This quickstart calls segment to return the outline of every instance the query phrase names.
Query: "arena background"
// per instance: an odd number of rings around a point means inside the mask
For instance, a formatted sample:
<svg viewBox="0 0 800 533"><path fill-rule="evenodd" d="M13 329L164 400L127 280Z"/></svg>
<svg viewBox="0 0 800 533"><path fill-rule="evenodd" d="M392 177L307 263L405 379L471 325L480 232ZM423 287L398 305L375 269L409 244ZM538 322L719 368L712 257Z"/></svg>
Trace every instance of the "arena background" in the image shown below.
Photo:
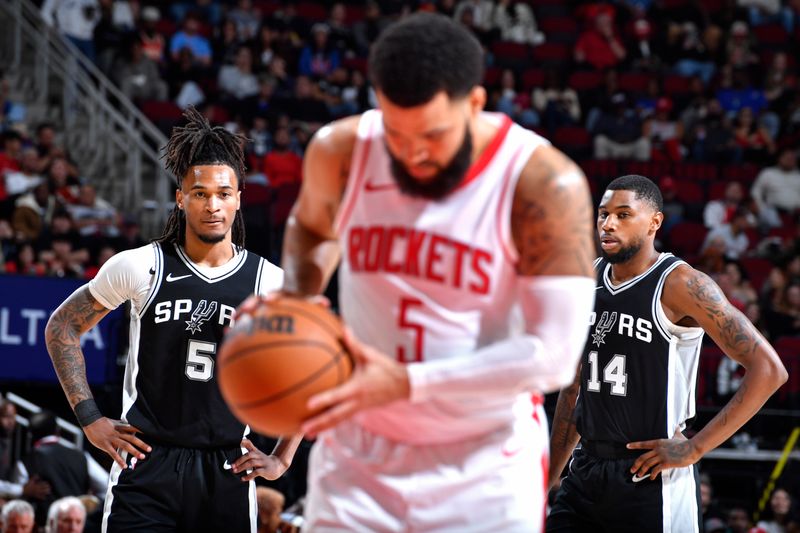
<svg viewBox="0 0 800 533"><path fill-rule="evenodd" d="M93 276L108 257L157 236L172 205L174 186L157 157L185 105L196 104L213 122L247 135L249 172L243 199L248 248L278 264L285 221L302 179L302 153L311 135L325 122L374 107L365 65L370 43L390 23L416 10L439 11L469 27L485 46L488 106L546 137L581 164L596 196L613 177L634 172L658 181L664 193L666 221L658 237L660 249L675 253L714 277L729 297L772 341L790 373L789 380L761 412L732 439L699 463L714 488L714 512L724 521L735 506L756 514L777 463L784 469L776 484L790 490L795 513L800 495L800 450L779 459L794 428L800 426L800 181L796 152L800 138L800 95L797 66L800 38L800 0L621 0L605 3L507 0L323 2L204 0L189 2L87 0L77 3L10 0L0 3L0 278L0 391L17 404L19 413L14 452L21 455L30 444L24 425L37 406L53 410L69 424L75 421L56 379L43 342L43 328L50 313L69 293ZM124 310L118 310L84 339L89 378L101 408L111 417L119 414L127 332ZM701 428L736 390L741 371L708 339L702 354L697 386L698 415L693 428ZM303 458L276 485L293 505L305 492ZM83 445L79 430L63 436ZM110 461L95 450L88 450L106 467ZM335 282L327 293L336 302Z"/></svg>

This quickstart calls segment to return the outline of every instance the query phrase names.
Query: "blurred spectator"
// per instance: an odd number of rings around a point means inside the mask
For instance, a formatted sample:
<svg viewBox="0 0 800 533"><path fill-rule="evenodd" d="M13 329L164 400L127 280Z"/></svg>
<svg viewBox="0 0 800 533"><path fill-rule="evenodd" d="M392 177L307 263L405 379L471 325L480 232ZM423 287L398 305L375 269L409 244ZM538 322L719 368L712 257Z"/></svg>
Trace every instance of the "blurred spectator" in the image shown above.
<svg viewBox="0 0 800 533"><path fill-rule="evenodd" d="M767 227L779 227L783 225L781 214L792 214L800 209L800 171L797 164L797 155L794 147L786 147L779 152L777 160L777 166L766 168L759 173L751 189L750 193L757 205L760 222Z"/></svg>
<svg viewBox="0 0 800 533"><path fill-rule="evenodd" d="M545 42L545 35L538 30L535 17L531 7L521 0L498 0L492 16L492 26L499 31L500 40L532 45L537 45Z"/></svg>
<svg viewBox="0 0 800 533"><path fill-rule="evenodd" d="M616 70L610 69L603 74L603 85L601 89L592 92L585 97L586 101L586 106L589 110L586 117L586 129L590 131L594 131L597 121L603 112L614 110L613 98L620 93L619 82L619 76Z"/></svg>
<svg viewBox="0 0 800 533"><path fill-rule="evenodd" d="M36 131L35 145L39 158L39 166L36 172L42 172L46 173L48 168L56 158L62 158L66 166L68 175L77 175L77 169L67 161L66 153L62 146L56 144L56 130L54 125L48 122L44 122L37 126Z"/></svg>
<svg viewBox="0 0 800 533"><path fill-rule="evenodd" d="M83 272L83 278L87 280L93 279L97 274L102 266L112 257L117 253L117 250L113 247L109 245L103 245L99 251L95 263L87 267Z"/></svg>
<svg viewBox="0 0 800 533"><path fill-rule="evenodd" d="M758 296L755 290L751 285L746 273L738 261L728 261L725 265L724 272L727 277L727 288L726 295L730 299L741 303L740 310L744 311L747 305L758 300Z"/></svg>
<svg viewBox="0 0 800 533"><path fill-rule="evenodd" d="M86 254L85 250L78 251L74 251L71 239L66 236L53 236L50 242L51 249L40 252L40 259L44 263L47 276L63 278L79 278L83 277Z"/></svg>
<svg viewBox="0 0 800 533"><path fill-rule="evenodd" d="M234 23L240 41L246 41L256 37L261 21L261 15L257 8L254 7L252 0L237 0L235 9L231 10L227 17Z"/></svg>
<svg viewBox="0 0 800 533"><path fill-rule="evenodd" d="M40 236L45 225L49 225L58 206L57 198L50 194L48 183L40 183L30 192L21 196L16 200L12 220L12 224L17 235L26 240L35 240Z"/></svg>
<svg viewBox="0 0 800 533"><path fill-rule="evenodd" d="M50 491L50 487L46 482L36 478L31 479L26 483L20 483L16 482L14 458L12 454L13 443L12 439L17 425L16 419L17 411L14 404L6 400L0 400L0 498L23 498L39 500L46 497ZM3 523L7 524L4 506ZM32 520L33 518L33 508L29 506Z"/></svg>
<svg viewBox="0 0 800 533"><path fill-rule="evenodd" d="M604 9L599 11L594 17L591 26L581 34L575 46L574 53L574 60L580 64L587 64L595 69L600 70L614 67L626 58L626 50L622 43L617 36L612 15L609 11Z"/></svg>
<svg viewBox="0 0 800 533"><path fill-rule="evenodd" d="M630 53L629 60L633 68L637 70L654 70L658 68L661 60L655 52L651 43L652 34L653 34L651 25L645 18L639 18L633 22L633 41L628 49Z"/></svg>
<svg viewBox="0 0 800 533"><path fill-rule="evenodd" d="M259 93L259 84L258 80L253 72L253 64L252 51L248 46L243 46L238 49L236 56L235 64L231 65L225 65L220 68L218 76L218 86L222 94L223 101L227 100L231 104L233 109L239 112L243 100L254 96Z"/></svg>
<svg viewBox="0 0 800 533"><path fill-rule="evenodd" d="M770 498L768 506L761 520L757 523L757 527L762 529L766 533L792 533L800 530L800 520L798 519L796 507L790 494L785 488L777 487L773 492Z"/></svg>
<svg viewBox="0 0 800 533"><path fill-rule="evenodd" d="M361 56L367 56L371 43L375 41L380 34L387 26L388 22L382 15L379 3L374 0L369 0L366 4L364 18L356 22L353 27L353 34L357 52Z"/></svg>
<svg viewBox="0 0 800 533"><path fill-rule="evenodd" d="M571 88L566 86L563 72L554 68L546 70L544 86L535 88L532 93L532 103L544 126L551 131L563 126L578 124L581 118L581 108L577 93Z"/></svg>
<svg viewBox="0 0 800 533"><path fill-rule="evenodd" d="M744 313L746 317L759 331L765 338L770 339L770 335L765 323L763 314L761 308L761 304L754 300L746 305Z"/></svg>
<svg viewBox="0 0 800 533"><path fill-rule="evenodd" d="M329 120L330 115L327 106L318 96L318 90L309 77L302 75L297 77L293 95L288 98L282 98L279 103L276 101L276 108L283 110L292 119L314 124L322 124Z"/></svg>
<svg viewBox="0 0 800 533"><path fill-rule="evenodd" d="M39 168L39 161L38 152L35 147L30 146L22 150L20 162L20 169L17 171L7 171L5 175L5 187L6 191L9 196L15 196L27 193L45 180L36 172Z"/></svg>
<svg viewBox="0 0 800 533"><path fill-rule="evenodd" d="M179 50L177 64L167 70L167 81L169 89L170 98L174 100L179 107L184 108L190 105L198 105L204 101L205 97L204 93L196 81L202 77L202 73L194 60L192 53L187 47Z"/></svg>
<svg viewBox="0 0 800 533"><path fill-rule="evenodd" d="M338 67L329 75L327 79L321 81L319 84L323 99L326 101L329 112L332 117L337 118L356 114L359 110L357 99L357 93L352 91L348 92L346 100L345 96L345 92L348 87L349 77L348 71L343 67Z"/></svg>
<svg viewBox="0 0 800 533"><path fill-rule="evenodd" d="M728 533L749 533L750 528L752 527L752 523L750 519L750 513L745 509L741 507L734 507L729 510L727 519L728 527Z"/></svg>
<svg viewBox="0 0 800 533"><path fill-rule="evenodd" d="M257 38L253 40L254 46L254 62L257 67L256 71L268 67L278 52L276 49L277 45L278 34L269 25L265 23L261 27L257 35Z"/></svg>
<svg viewBox="0 0 800 533"><path fill-rule="evenodd" d="M749 240L745 231L749 226L747 212L746 208L740 207L734 213L729 223L723 225L712 230L707 235L702 250L704 250L709 247L711 243L717 239L721 239L724 245L724 256L728 259L736 260L742 258L749 246Z"/></svg>
<svg viewBox="0 0 800 533"><path fill-rule="evenodd" d="M275 85L274 90L274 94L279 97L287 97L291 96L295 89L295 79L288 73L286 60L280 56L276 56L270 64L268 71L268 76L273 80Z"/></svg>
<svg viewBox="0 0 800 533"><path fill-rule="evenodd" d="M123 219L120 229L120 236L114 241L114 245L121 251L122 250L137 248L145 245L146 243L141 234L141 226L137 219L131 215L127 215Z"/></svg>
<svg viewBox="0 0 800 533"><path fill-rule="evenodd" d="M668 235L673 226L685 219L686 205L677 197L678 185L671 176L664 176L659 182L659 187L662 191L664 220L661 227L663 235Z"/></svg>
<svg viewBox="0 0 800 533"><path fill-rule="evenodd" d="M20 102L13 101L9 99L10 89L10 85L8 80L4 73L0 70L0 133L16 125L24 122L26 114L26 107Z"/></svg>
<svg viewBox="0 0 800 533"><path fill-rule="evenodd" d="M636 100L635 105L636 111L639 117L644 120L654 115L656 111L656 105L659 99L664 97L663 92L659 78L655 77L650 77L647 82L645 93L640 95Z"/></svg>
<svg viewBox="0 0 800 533"><path fill-rule="evenodd" d="M273 148L264 158L262 165L262 171L266 176L271 187L278 187L285 184L298 183L302 180L302 159L295 153L290 150L291 138L289 129L285 127L281 127L275 131L273 143Z"/></svg>
<svg viewBox="0 0 800 533"><path fill-rule="evenodd" d="M247 144L247 148L251 157L250 167L258 167L254 170L261 170L261 160L271 148L272 144L272 136L269 127L269 121L265 113L258 113L253 115L253 124L247 135L253 142Z"/></svg>
<svg viewBox="0 0 800 533"><path fill-rule="evenodd" d="M59 431L55 415L49 411L43 410L30 416L30 430L33 447L18 465L18 481L24 484L29 479L37 477L49 483L52 489L49 497L36 504L36 520L39 525L46 525L48 510L54 501L65 496L75 496L88 493L91 486L87 460L83 453L59 442Z"/></svg>
<svg viewBox="0 0 800 533"><path fill-rule="evenodd" d="M705 226L711 229L715 229L729 222L738 208L742 206L742 202L744 198L744 193L743 188L740 182L732 181L726 184L723 198L709 201L704 208L703 217ZM748 217L749 223L754 226L756 222L755 217Z"/></svg>
<svg viewBox="0 0 800 533"><path fill-rule="evenodd" d="M306 45L303 49L300 56L298 70L299 74L311 77L320 78L325 78L338 67L341 61L340 53L329 41L330 29L326 23L317 23L312 28L312 42Z"/></svg>
<svg viewBox="0 0 800 533"><path fill-rule="evenodd" d="M761 163L765 162L775 151L776 147L772 138L766 128L758 124L755 119L753 110L748 107L741 108L734 123L734 137L739 153L739 160L753 161Z"/></svg>
<svg viewBox="0 0 800 533"><path fill-rule="evenodd" d="M775 305L767 311L766 321L770 335L770 338L775 339L785 336L795 336L800 335L800 284L793 282L786 285L780 292Z"/></svg>
<svg viewBox="0 0 800 533"><path fill-rule="evenodd" d="M166 82L161 77L157 64L145 55L142 43L138 38L133 38L129 45L125 59L119 62L114 77L122 92L130 99L135 101L154 100L163 101L167 99L168 89Z"/></svg>
<svg viewBox="0 0 800 533"><path fill-rule="evenodd" d="M89 255L87 243L85 238L79 234L68 211L61 209L54 213L49 227L45 229L37 243L40 249L52 248L52 241L58 238L69 241L72 249L77 256L77 262L84 263L89 260Z"/></svg>
<svg viewBox="0 0 800 533"><path fill-rule="evenodd" d="M27 502L23 500L10 500L2 507L2 533L33 533L35 524L34 521L34 512L32 506Z"/></svg>
<svg viewBox="0 0 800 533"><path fill-rule="evenodd" d="M790 68L787 52L776 52L773 57L765 78L764 92L767 102L767 108L779 116L785 115L789 108L793 91L797 89L797 78L793 68Z"/></svg>
<svg viewBox="0 0 800 533"><path fill-rule="evenodd" d="M52 159L51 163L45 174L50 188L51 193L55 195L56 199L64 205L77 203L79 193L78 180L69 175L69 169L67 161L62 157L57 157Z"/></svg>
<svg viewBox="0 0 800 533"><path fill-rule="evenodd" d="M217 26L221 23L222 10L219 0L191 0L193 1L173 2L167 2L166 5L169 5L173 19L178 21L183 20L189 16L194 16L206 22L212 26Z"/></svg>
<svg viewBox="0 0 800 533"><path fill-rule="evenodd" d="M138 35L141 42L144 55L154 62L159 65L163 64L165 60L165 40L163 35L158 31L157 26L161 18L161 14L158 8L153 6L147 6L142 8L141 13L141 28Z"/></svg>
<svg viewBox="0 0 800 533"><path fill-rule="evenodd" d="M22 151L22 137L17 131L9 130L2 133L3 141L3 150L0 154L0 176L9 171L16 171L20 170L20 162Z"/></svg>
<svg viewBox="0 0 800 533"><path fill-rule="evenodd" d="M72 496L68 496L59 499L53 502L48 511L45 533L83 533L86 521L87 511L80 499Z"/></svg>
<svg viewBox="0 0 800 533"><path fill-rule="evenodd" d="M101 19L100 6L97 0L45 0L41 8L42 17L49 26L55 28L70 41L89 59L94 62L96 57L94 39L94 30Z"/></svg>
<svg viewBox="0 0 800 533"><path fill-rule="evenodd" d="M518 82L513 70L509 69L504 69L501 75L499 93L497 96L496 109L501 112L506 114L512 119L525 127L530 128L535 127L539 125L539 117L537 113L530 108L531 104L531 97L525 93L519 91Z"/></svg>
<svg viewBox="0 0 800 533"><path fill-rule="evenodd" d="M746 23L742 21L735 21L731 27L728 39L726 45L727 61L734 69L748 68L758 63L758 57L753 51L753 44L749 29Z"/></svg>
<svg viewBox="0 0 800 533"><path fill-rule="evenodd" d="M723 109L728 113L735 113L744 108L750 108L753 113L760 113L766 106L767 102L763 90L753 87L751 79L746 69L733 69L727 64L722 70L722 78L719 89L717 90L716 97L719 101Z"/></svg>
<svg viewBox="0 0 800 533"><path fill-rule="evenodd" d="M275 533L280 531L281 517L285 503L285 497L281 493L274 489L259 485L256 489L256 499L257 503L259 524L258 533Z"/></svg>
<svg viewBox="0 0 800 533"><path fill-rule="evenodd" d="M32 244L28 242L22 242L17 249L16 257L6 261L5 265L5 272L9 274L13 274L33 276L42 276L46 274L46 269L44 265L36 259L36 253ZM2 482L0 482L0 492L2 492Z"/></svg>
<svg viewBox="0 0 800 533"><path fill-rule="evenodd" d="M332 4L329 12L329 16L326 22L330 33L328 39L331 45L343 56L352 55L355 49L355 41L352 29L346 19L346 9L344 4L340 2L336 2Z"/></svg>
<svg viewBox="0 0 800 533"><path fill-rule="evenodd" d="M594 158L599 159L618 159L631 158L644 161L650 158L651 145L649 139L643 135L641 122L635 112L628 107L625 93L617 93L612 99L613 109L609 112L604 110L597 120L594 130Z"/></svg>
<svg viewBox="0 0 800 533"><path fill-rule="evenodd" d="M674 72L679 75L689 77L699 75L706 85L710 82L715 71L715 66L712 58L702 38L700 27L694 22L688 21L680 25L671 25L668 35L668 45L666 61L674 64Z"/></svg>
<svg viewBox="0 0 800 533"><path fill-rule="evenodd" d="M687 142L691 147L693 158L698 161L723 163L733 161L737 152L737 146L733 126L724 114L719 103L716 99L709 101L704 120L697 120L687 138Z"/></svg>
<svg viewBox="0 0 800 533"><path fill-rule="evenodd" d="M671 116L673 108L672 100L668 97L662 97L657 100L654 116L645 121L642 134L650 140L653 160L680 161L683 157L682 147L683 131L682 124Z"/></svg>
<svg viewBox="0 0 800 533"><path fill-rule="evenodd" d="M221 66L235 63L236 59L236 55L240 48L242 41L239 37L234 21L230 19L226 19L219 28L215 29L215 34L212 43L213 62L215 66Z"/></svg>
<svg viewBox="0 0 800 533"><path fill-rule="evenodd" d="M200 22L196 15L190 13L183 22L183 30L178 32L173 35L170 43L170 54L173 61L179 64L180 53L184 48L190 50L193 63L199 66L207 67L211 64L212 56L212 51L208 39L199 33L200 27Z"/></svg>
<svg viewBox="0 0 800 533"><path fill-rule="evenodd" d="M76 227L81 235L102 235L114 237L119 234L117 223L118 214L115 208L105 200L97 196L95 187L89 184L84 184L80 188L78 203L66 206L73 219Z"/></svg>
<svg viewBox="0 0 800 533"><path fill-rule="evenodd" d="M719 519L723 516L714 497L713 485L709 476L705 474L700 474L700 496L702 519L704 523L710 519L715 518ZM724 530L724 522L721 522L721 523Z"/></svg>
<svg viewBox="0 0 800 533"><path fill-rule="evenodd" d="M468 12L470 16L471 23L480 35L484 35L492 30L493 21L492 17L495 8L493 0L460 0L456 6L454 13L454 20L461 21L464 14Z"/></svg>

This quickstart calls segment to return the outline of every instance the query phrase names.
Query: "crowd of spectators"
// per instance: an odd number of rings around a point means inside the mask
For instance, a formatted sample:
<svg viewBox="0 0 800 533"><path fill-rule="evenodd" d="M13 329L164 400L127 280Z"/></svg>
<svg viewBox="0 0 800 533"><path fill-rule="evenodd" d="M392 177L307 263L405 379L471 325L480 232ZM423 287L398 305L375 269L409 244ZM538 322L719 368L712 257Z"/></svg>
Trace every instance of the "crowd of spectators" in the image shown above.
<svg viewBox="0 0 800 533"><path fill-rule="evenodd" d="M618 0L606 2L490 0L352 0L348 1L206 0L171 2L156 0L85 0L76 3L46 0L41 13L120 87L166 133L181 120L181 108L197 104L212 121L249 136L247 191L243 196L248 227L268 228L267 249L255 249L277 262L282 226L302 177L302 154L309 139L323 123L372 108L376 101L365 69L370 43L392 22L416 10L438 11L469 27L484 46L489 107L544 135L580 163L597 194L610 179L625 173L641 173L657 181L664 192L666 221L659 235L661 245L714 277L731 301L775 344L793 376L771 405L796 408L800 401L800 172L796 158L800 139L800 90L796 58L800 49L800 0ZM0 126L3 130L0 175L0 270L13 274L90 277L112 253L143 243L136 221L95 196L92 176L85 176L57 141L59 134L52 124L26 124L24 102L9 101L7 83L0 83ZM709 344L702 354L698 401L717 406L735 393L743 370ZM734 508L729 515L707 517L733 532L747 529ZM772 511L780 522L783 506L779 497Z"/></svg>

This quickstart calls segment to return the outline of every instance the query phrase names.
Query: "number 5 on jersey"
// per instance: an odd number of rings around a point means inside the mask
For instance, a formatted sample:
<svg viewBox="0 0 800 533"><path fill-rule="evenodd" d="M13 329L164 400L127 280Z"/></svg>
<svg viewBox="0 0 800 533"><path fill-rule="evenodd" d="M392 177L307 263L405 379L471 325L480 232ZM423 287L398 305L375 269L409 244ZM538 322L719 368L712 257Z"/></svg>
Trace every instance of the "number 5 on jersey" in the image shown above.
<svg viewBox="0 0 800 533"><path fill-rule="evenodd" d="M415 307L423 307L423 301L413 298L402 298L399 305L398 322L398 327L401 329L411 330L414 336L413 347L413 357L407 356L407 347L402 345L397 347L397 360L402 363L417 362L421 362L422 358L424 342L424 328L421 324L413 322L409 317L409 310Z"/></svg>
<svg viewBox="0 0 800 533"><path fill-rule="evenodd" d="M213 376L214 361L213 356L216 351L216 343L193 340L189 340L187 354L185 372L186 376L191 380L196 381L208 382Z"/></svg>
<svg viewBox="0 0 800 533"><path fill-rule="evenodd" d="M615 354L603 369L603 381L611 385L610 394L618 396L625 396L627 389L627 375L625 372L626 357L620 354ZM590 369L590 377L587 383L587 390L591 392L601 392L601 383L598 378L598 352L593 351L588 354Z"/></svg>

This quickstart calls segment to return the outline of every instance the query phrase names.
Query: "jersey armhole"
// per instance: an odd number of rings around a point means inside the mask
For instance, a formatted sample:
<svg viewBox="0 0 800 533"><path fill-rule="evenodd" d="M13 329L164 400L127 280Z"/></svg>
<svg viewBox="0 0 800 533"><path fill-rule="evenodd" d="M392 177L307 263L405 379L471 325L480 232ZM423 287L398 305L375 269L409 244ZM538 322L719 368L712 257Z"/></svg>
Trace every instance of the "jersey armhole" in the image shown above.
<svg viewBox="0 0 800 533"><path fill-rule="evenodd" d="M155 276L155 282L151 284L151 287L140 312L137 314L140 318L144 315L152 302L160 287L163 276L163 266L164 262L163 257L163 251L160 244L156 242L152 243L155 262L153 275Z"/></svg>
<svg viewBox="0 0 800 533"><path fill-rule="evenodd" d="M357 198L360 192L371 150L375 123L379 117L376 111L372 110L364 113L359 121L356 138L347 181L341 205L334 220L334 231L338 236L346 228Z"/></svg>

